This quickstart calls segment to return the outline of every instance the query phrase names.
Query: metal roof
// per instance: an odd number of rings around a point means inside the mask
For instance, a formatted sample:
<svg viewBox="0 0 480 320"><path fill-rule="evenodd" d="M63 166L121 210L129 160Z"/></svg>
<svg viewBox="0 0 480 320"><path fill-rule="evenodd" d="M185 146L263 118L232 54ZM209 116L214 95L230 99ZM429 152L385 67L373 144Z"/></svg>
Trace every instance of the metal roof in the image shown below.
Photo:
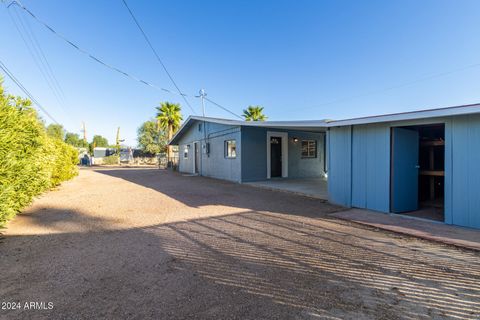
<svg viewBox="0 0 480 320"><path fill-rule="evenodd" d="M216 118L196 116L190 116L183 124L171 140L169 144L177 144L179 138L183 133L187 129L196 121L202 121L235 126L242 126L285 129L324 132L328 127L332 127L354 125L411 120L434 118L449 116L473 114L480 113L480 104L470 104L443 108L439 108L397 113L338 120L312 120L290 121L244 121Z"/></svg>
<svg viewBox="0 0 480 320"><path fill-rule="evenodd" d="M179 138L183 133L186 130L191 127L192 124L197 121L202 121L227 125L237 126L270 128L285 129L304 131L313 131L322 132L326 131L327 125L327 120L313 120L291 121L246 121L226 119L206 117L196 116L189 116L171 140L169 144L177 144Z"/></svg>
<svg viewBox="0 0 480 320"><path fill-rule="evenodd" d="M450 116L471 114L480 113L480 104L472 104L468 105L464 105L442 108L429 109L407 112L371 116L340 120L332 120L328 121L328 127L341 126L364 124L386 122L391 122L409 120L423 119Z"/></svg>

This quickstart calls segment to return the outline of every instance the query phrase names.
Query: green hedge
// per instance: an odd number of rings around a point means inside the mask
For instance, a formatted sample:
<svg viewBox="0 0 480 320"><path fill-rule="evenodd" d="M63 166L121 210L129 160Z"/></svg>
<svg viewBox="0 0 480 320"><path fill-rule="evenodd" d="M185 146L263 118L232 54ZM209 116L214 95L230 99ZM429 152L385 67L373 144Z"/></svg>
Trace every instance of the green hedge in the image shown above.
<svg viewBox="0 0 480 320"><path fill-rule="evenodd" d="M78 172L78 150L58 139L48 137L44 125L40 120L35 110L30 107L30 102L17 97L7 96L4 92L0 81L0 226L10 219L24 207L30 203L34 197L66 180L75 176Z"/></svg>

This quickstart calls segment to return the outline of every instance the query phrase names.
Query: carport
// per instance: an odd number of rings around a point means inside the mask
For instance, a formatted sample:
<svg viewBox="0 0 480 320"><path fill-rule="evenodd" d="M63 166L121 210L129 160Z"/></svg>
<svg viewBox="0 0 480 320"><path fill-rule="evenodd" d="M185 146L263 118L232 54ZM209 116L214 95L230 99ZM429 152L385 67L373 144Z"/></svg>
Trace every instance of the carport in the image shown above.
<svg viewBox="0 0 480 320"><path fill-rule="evenodd" d="M273 190L285 191L325 200L328 200L327 181L326 130L324 122L298 122L268 123L268 126L256 127L246 126L242 128L242 151L244 155L242 166L242 177L243 182L253 186L261 187Z"/></svg>

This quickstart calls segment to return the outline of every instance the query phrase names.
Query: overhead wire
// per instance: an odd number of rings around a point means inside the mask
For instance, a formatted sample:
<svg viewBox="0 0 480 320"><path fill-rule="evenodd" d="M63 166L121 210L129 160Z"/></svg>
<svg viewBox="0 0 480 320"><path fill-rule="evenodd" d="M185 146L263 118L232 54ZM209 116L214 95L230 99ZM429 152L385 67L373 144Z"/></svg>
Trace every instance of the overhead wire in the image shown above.
<svg viewBox="0 0 480 320"><path fill-rule="evenodd" d="M239 115L231 111L227 108L221 105L214 101L213 101L209 98L204 97L204 99L208 101L218 107L232 115L243 120L243 118Z"/></svg>
<svg viewBox="0 0 480 320"><path fill-rule="evenodd" d="M122 0L123 3L127 9L135 23L141 32L148 45L152 51L163 68L165 72L187 105L191 110L193 114L197 114L193 108L188 101L184 95L182 95L182 92L163 62L159 56L157 52L150 41L148 37L136 18L134 14L127 4L126 0Z"/></svg>
<svg viewBox="0 0 480 320"><path fill-rule="evenodd" d="M0 67L9 78L27 95L30 99L47 117L51 119L54 123L59 124L59 122L41 105L38 101L23 85L13 74L4 64L0 59Z"/></svg>
<svg viewBox="0 0 480 320"><path fill-rule="evenodd" d="M42 75L48 87L49 87L58 103L61 108L64 108L63 104L58 92L55 88L50 75L46 69L45 63L41 60L40 54L31 37L17 12L15 11L16 16L17 14L18 24L11 12L9 11L9 15L15 27L31 56L35 64Z"/></svg>
<svg viewBox="0 0 480 320"><path fill-rule="evenodd" d="M56 76L40 44L28 19L24 18L23 19L28 29L44 61L54 83L64 103L66 103L66 97L65 93ZM20 16L20 13L16 15Z"/></svg>
<svg viewBox="0 0 480 320"><path fill-rule="evenodd" d="M190 105L185 98L190 96L184 93L176 86L178 92L165 88L161 87L143 79L105 62L103 60L92 54L75 43L62 34L58 32L52 27L50 25L39 18L30 10L22 4L15 0L6 6L9 8L14 5L20 8L33 18L36 22L40 24L71 47L83 54L97 63L130 79L155 89L168 93L181 96L187 103L193 113L196 114L195 110ZM227 108L215 102L208 98L204 99L208 101L219 108L238 118L243 119L243 118ZM159 57L158 58L160 62L164 66ZM167 74L170 74L167 69ZM152 47L154 51L153 45ZM173 80L172 76L171 80Z"/></svg>
<svg viewBox="0 0 480 320"><path fill-rule="evenodd" d="M177 93L169 89L163 88L151 83L131 74L109 64L105 62L101 59L95 56L79 46L70 40L60 33L59 33L52 27L42 20L38 18L35 14L23 5L17 1L12 1L7 7L15 5L22 9L26 12L35 20L47 29L56 36L75 49L81 53L87 56L94 61L102 65L107 68L123 75L135 81L164 92L170 93L182 96L188 96L183 93Z"/></svg>

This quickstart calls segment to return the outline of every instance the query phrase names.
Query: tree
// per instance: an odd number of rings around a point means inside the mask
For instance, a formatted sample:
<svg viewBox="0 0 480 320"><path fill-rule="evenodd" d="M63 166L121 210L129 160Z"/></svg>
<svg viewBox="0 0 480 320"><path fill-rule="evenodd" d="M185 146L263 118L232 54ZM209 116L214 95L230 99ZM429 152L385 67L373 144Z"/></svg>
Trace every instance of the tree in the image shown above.
<svg viewBox="0 0 480 320"><path fill-rule="evenodd" d="M64 140L66 143L76 147L78 146L79 139L79 135L74 133L67 132L65 136L65 140Z"/></svg>
<svg viewBox="0 0 480 320"><path fill-rule="evenodd" d="M58 124L51 124L46 128L47 134L47 135L54 138L59 139L63 141L63 139L64 141L65 131L62 125Z"/></svg>
<svg viewBox="0 0 480 320"><path fill-rule="evenodd" d="M105 147L105 148L109 146L108 140L100 135L95 135L92 140L93 148L98 147Z"/></svg>
<svg viewBox="0 0 480 320"><path fill-rule="evenodd" d="M157 154L164 150L167 143L167 138L164 130L158 130L157 121L150 120L145 122L138 128L137 133L137 139L139 147L141 148L143 152L153 154Z"/></svg>
<svg viewBox="0 0 480 320"><path fill-rule="evenodd" d="M169 142L172 138L173 134L179 129L182 118L180 105L168 102L162 102L160 106L155 108L158 110L156 118L157 120L157 127L158 131L163 130L167 131L167 137ZM167 146L167 158L170 159L171 155L171 146Z"/></svg>
<svg viewBox="0 0 480 320"><path fill-rule="evenodd" d="M88 143L85 143L85 141L79 137L79 135L75 133L67 132L65 136L65 143L69 144L75 147L84 148L88 147Z"/></svg>
<svg viewBox="0 0 480 320"><path fill-rule="evenodd" d="M249 106L248 108L243 110L243 115L242 115L245 119L247 121L265 121L267 118L267 116L263 114L263 110L264 108L260 106Z"/></svg>

